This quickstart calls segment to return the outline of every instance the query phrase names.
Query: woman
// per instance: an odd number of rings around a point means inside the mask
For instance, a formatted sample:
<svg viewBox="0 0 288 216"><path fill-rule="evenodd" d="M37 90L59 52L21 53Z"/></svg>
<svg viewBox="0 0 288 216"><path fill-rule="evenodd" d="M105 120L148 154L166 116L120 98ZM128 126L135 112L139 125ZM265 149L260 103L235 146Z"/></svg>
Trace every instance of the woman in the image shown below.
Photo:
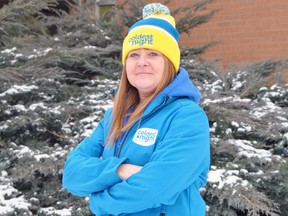
<svg viewBox="0 0 288 216"><path fill-rule="evenodd" d="M179 67L180 61L180 52L178 44L179 35L175 27L175 22L167 7L158 3L154 3L143 7L143 19L135 23L130 29L123 43L122 60L124 65L121 79L112 110L108 110L91 136L83 140L70 154L65 165L63 177L63 186L72 193L79 196L89 196L91 211L98 216L118 215L145 216L163 215L170 216L205 216L205 204L198 190L206 183L210 162L209 129L208 121L204 112L198 105L201 96L198 90L191 82L185 69Z"/></svg>

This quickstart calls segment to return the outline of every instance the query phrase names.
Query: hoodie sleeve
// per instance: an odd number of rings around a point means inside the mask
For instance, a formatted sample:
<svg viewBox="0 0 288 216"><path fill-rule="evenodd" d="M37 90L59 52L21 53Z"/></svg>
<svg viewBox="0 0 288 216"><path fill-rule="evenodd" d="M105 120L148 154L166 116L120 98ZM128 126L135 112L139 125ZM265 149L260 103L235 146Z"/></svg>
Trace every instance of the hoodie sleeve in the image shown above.
<svg viewBox="0 0 288 216"><path fill-rule="evenodd" d="M138 212L150 208L156 208L163 204L168 205L174 204L179 194L198 180L203 173L208 172L210 161L210 153L209 126L207 117L203 110L199 107L195 105L194 107L188 106L181 108L175 116L167 133L162 141L158 143L156 148L149 162L145 165L141 171L133 175L125 181L123 181L103 191L97 193L93 193L90 198L90 205L92 212L102 215L106 213L117 215L124 213L128 214ZM206 177L204 177L204 182L206 181Z"/></svg>
<svg viewBox="0 0 288 216"><path fill-rule="evenodd" d="M64 187L70 192L75 195L82 196L86 196L96 192L101 191L121 181L119 177L116 172L118 166L124 162L126 158L111 157L101 161L100 157L102 156L104 139L105 139L104 132L104 126L106 114L104 118L101 120L96 129L91 136L84 139L69 155L65 163L62 182Z"/></svg>

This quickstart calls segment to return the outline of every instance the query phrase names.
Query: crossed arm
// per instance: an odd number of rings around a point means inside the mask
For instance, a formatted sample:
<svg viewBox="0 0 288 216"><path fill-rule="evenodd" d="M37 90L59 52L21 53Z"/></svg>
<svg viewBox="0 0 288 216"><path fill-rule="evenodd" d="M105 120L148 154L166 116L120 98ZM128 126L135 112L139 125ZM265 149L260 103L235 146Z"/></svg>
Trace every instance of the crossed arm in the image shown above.
<svg viewBox="0 0 288 216"><path fill-rule="evenodd" d="M117 172L118 176L123 180L127 180L130 176L140 171L143 167L141 166L139 166L131 164L121 164L118 168L116 172Z"/></svg>

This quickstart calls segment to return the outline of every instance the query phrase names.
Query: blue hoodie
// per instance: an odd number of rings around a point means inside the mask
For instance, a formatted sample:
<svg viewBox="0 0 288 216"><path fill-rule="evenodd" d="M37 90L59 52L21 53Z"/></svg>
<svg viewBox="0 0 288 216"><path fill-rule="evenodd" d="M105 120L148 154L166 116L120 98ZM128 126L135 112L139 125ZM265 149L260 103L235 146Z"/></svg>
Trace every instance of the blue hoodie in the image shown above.
<svg viewBox="0 0 288 216"><path fill-rule="evenodd" d="M121 141L119 151L115 152L115 146L111 147L103 145L107 136L111 122L111 110L107 111L104 117L99 123L96 129L91 136L84 139L70 154L65 164L63 176L63 186L73 194L80 196L90 196L90 210L98 216L157 216L161 215L172 216L204 216L206 206L198 190L205 185L210 163L209 125L207 117L203 110L198 105L201 95L197 88L191 82L186 71L182 67L173 82L162 91L149 105L145 110L140 121L135 122L127 131ZM125 180L121 180L115 170L123 163L128 163L143 166L142 170Z"/></svg>

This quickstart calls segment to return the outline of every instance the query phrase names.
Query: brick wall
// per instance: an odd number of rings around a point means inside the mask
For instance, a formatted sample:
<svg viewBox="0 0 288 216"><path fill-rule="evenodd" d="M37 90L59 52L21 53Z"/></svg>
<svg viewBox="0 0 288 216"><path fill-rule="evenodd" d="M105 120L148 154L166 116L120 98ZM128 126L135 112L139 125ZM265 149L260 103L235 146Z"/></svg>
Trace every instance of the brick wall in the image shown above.
<svg viewBox="0 0 288 216"><path fill-rule="evenodd" d="M207 5L207 10L212 9L220 9L209 22L191 30L190 37L186 35L181 35L180 40L180 44L184 46L200 46L212 41L217 41L220 43L207 51L203 57L207 59L221 59L220 62L224 69L228 69L232 64L240 65L254 62L262 60L275 59L288 59L288 0L215 0L214 2ZM175 8L182 4L188 4L197 0L178 0L167 6L171 9ZM285 75L288 84L288 74L286 70ZM162 2L158 1L148 0L147 2Z"/></svg>

